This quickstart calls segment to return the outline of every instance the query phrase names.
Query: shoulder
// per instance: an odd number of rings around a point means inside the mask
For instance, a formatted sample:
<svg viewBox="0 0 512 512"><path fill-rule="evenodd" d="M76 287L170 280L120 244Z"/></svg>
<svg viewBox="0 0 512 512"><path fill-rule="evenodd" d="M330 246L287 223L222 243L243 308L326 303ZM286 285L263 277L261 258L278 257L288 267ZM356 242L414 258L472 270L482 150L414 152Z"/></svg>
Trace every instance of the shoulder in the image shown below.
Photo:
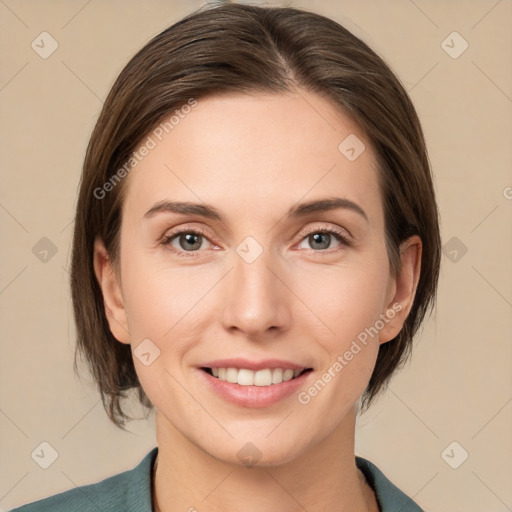
<svg viewBox="0 0 512 512"><path fill-rule="evenodd" d="M132 511L151 512L151 469L158 450L156 446L132 469L107 478L99 482L74 488L63 492L11 510L11 512L102 512L123 510L127 512Z"/></svg>
<svg viewBox="0 0 512 512"><path fill-rule="evenodd" d="M400 512L424 512L415 502L391 482L382 472L378 467L368 460L361 457L356 456L356 465L362 471L371 487L373 488L377 498L381 512L394 512L400 509Z"/></svg>

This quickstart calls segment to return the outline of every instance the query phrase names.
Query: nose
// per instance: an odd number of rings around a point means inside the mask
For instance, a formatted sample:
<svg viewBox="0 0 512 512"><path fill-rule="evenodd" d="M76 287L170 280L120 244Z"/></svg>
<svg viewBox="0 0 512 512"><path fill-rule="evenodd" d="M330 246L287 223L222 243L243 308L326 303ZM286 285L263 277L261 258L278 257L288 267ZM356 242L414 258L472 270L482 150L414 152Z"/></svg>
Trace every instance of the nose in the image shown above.
<svg viewBox="0 0 512 512"><path fill-rule="evenodd" d="M255 339L262 339L288 329L290 324L290 307L291 293L285 284L286 280L283 272L276 263L268 257L268 253L264 251L256 260L249 263L237 254L234 257L234 267L228 277L228 281L225 291L225 306L222 312L222 322L225 329L230 331L243 333L247 337Z"/></svg>

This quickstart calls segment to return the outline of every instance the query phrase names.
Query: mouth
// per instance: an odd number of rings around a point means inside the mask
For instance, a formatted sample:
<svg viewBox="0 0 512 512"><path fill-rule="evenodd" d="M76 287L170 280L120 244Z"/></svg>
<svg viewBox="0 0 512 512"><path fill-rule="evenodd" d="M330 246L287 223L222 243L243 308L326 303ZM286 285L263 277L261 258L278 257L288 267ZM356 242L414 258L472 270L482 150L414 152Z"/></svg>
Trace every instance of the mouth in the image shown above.
<svg viewBox="0 0 512 512"><path fill-rule="evenodd" d="M307 373L311 372L312 368L291 369L289 368L265 368L257 370L253 370L245 368L223 367L201 367L202 370L211 376L219 380L242 386L254 386L265 387L274 386L292 380L296 379Z"/></svg>
<svg viewBox="0 0 512 512"><path fill-rule="evenodd" d="M270 407L288 399L302 387L306 385L314 369L303 364L282 359L262 359L238 357L239 358L220 359L202 362L197 368L200 375L204 376L203 383L223 400L244 408L259 408Z"/></svg>

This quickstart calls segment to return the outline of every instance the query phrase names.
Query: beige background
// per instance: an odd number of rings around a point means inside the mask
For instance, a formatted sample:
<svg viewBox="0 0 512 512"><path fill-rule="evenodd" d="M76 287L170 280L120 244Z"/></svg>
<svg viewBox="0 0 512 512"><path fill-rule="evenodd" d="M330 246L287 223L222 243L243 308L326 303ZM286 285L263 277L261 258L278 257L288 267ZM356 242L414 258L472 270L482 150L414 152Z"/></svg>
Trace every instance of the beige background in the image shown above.
<svg viewBox="0 0 512 512"><path fill-rule="evenodd" d="M428 511L512 511L512 382L511 315L512 309L511 233L512 193L512 2L508 0L416 0L318 1L296 0L285 4L307 8L334 18L372 46L397 72L417 107L427 138L441 213L443 244L449 243L443 260L437 311L418 337L412 362L393 380L387 394L360 419L357 434L357 453L375 462L387 476ZM73 374L74 331L68 285L69 249L77 185L86 144L107 92L127 60L154 35L201 5L201 1L155 0L60 1L0 0L1 73L0 78L0 138L1 142L0 221L1 230L0 297L2 336L0 359L0 437L1 441L0 508L4 510L132 468L155 445L154 418L129 423L130 434L120 431L109 422L92 383L86 377L82 383ZM37 466L30 454L45 440L58 452L58 458L47 470ZM49 58L43 59L30 46L42 31L48 31L60 46ZM455 30L470 46L456 59L444 51L442 42ZM45 236L58 250L43 263L32 249ZM455 470L444 460L459 461L465 449L470 457ZM462 38L447 39L452 52L462 49ZM441 454L453 440L460 444L446 458ZM454 243L463 244L468 250L464 256ZM132 411L142 418L142 410L134 406Z"/></svg>

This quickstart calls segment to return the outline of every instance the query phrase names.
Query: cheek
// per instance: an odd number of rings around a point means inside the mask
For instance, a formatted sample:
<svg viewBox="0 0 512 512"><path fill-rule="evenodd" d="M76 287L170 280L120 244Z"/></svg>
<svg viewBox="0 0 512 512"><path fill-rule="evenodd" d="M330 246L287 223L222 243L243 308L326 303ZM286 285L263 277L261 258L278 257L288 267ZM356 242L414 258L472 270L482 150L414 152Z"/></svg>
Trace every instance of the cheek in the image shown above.
<svg viewBox="0 0 512 512"><path fill-rule="evenodd" d="M316 345L314 349L316 354L322 354L320 367L316 368L316 379L300 392L298 400L311 415L319 414L326 430L340 422L367 387L375 366L379 348L378 331L372 330L381 312L382 302L372 283L362 287L362 282L353 275L354 281L347 280L344 284L334 287L330 287L317 297L317 305L320 309L322 322L329 327L328 331L322 326L315 334Z"/></svg>
<svg viewBox="0 0 512 512"><path fill-rule="evenodd" d="M388 281L387 264L382 265L374 260L366 263L335 268L325 268L316 272L303 273L304 278L296 281L294 288L299 296L305 298L304 303L312 313L311 317L318 326L319 340L324 340L325 347L329 353L335 348L340 350L367 328L374 325L380 314L384 312Z"/></svg>
<svg viewBox="0 0 512 512"><path fill-rule="evenodd" d="M328 273L318 273L307 278L303 283L298 294L308 298L307 307L316 314L309 315L310 321L304 328L315 329L311 333L317 344L315 351L323 354L319 378L313 389L306 389L305 402L310 397L319 396L324 386L331 389L317 400L318 405L322 404L333 411L343 411L339 404L353 404L367 386L375 365L379 347L379 319L384 310L389 275L386 258L381 260L374 258L358 265L348 265L344 268L330 269Z"/></svg>
<svg viewBox="0 0 512 512"><path fill-rule="evenodd" d="M150 258L142 252L128 249L126 253L123 282L129 330L132 341L135 368L142 386L152 401L156 406L160 397L172 394L175 398L180 395L180 390L172 377L182 381L184 368L190 365L195 353L194 349L204 340L204 334L207 330L207 323L212 319L212 294L208 293L218 280L216 273L206 267L192 267L172 268L164 258ZM149 351L142 347L145 342L154 360L147 366L143 358L139 359L137 354Z"/></svg>
<svg viewBox="0 0 512 512"><path fill-rule="evenodd" d="M150 265L134 256L131 261L127 258L127 266L132 265L126 273L126 302L129 330L133 345L134 364L141 385L156 407L165 407L165 403L160 403L163 397L172 396L174 401L183 409L191 405L179 402L181 396L180 387L175 380L182 382L182 364L187 361L189 351L198 343L202 326L201 309L198 304L208 288L204 286L190 286L195 282L189 273L160 268L154 265ZM138 355L149 352L150 364Z"/></svg>
<svg viewBox="0 0 512 512"><path fill-rule="evenodd" d="M173 331L181 329L190 322L190 314L207 291L214 276L208 279L208 272L195 272L193 267L171 269L164 258L151 258L135 248L131 252L127 250L125 254L123 283L125 303L131 335L135 342L140 336L158 340L172 336Z"/></svg>

